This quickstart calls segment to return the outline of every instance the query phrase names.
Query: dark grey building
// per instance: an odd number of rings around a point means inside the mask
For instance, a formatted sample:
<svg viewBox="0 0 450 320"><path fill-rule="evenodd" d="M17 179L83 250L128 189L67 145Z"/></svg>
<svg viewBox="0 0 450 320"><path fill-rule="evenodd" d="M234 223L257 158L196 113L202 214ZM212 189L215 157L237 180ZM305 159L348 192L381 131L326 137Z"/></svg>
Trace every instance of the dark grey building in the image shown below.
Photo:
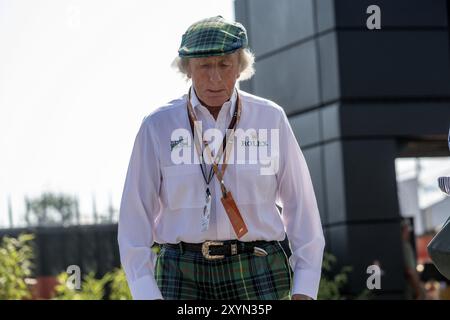
<svg viewBox="0 0 450 320"><path fill-rule="evenodd" d="M285 108L306 158L311 172L327 241L326 250L336 255L340 264L353 266L349 284L352 292L358 292L366 288L366 268L378 260L384 273L381 282L381 289L376 292L382 298L401 298L405 285L400 230L400 219L395 170L395 159L399 157L434 156L448 156L447 137L450 121L450 34L448 24L450 17L450 1L439 0L235 0L236 19L247 27L251 47L257 58L256 73L252 80L241 83L242 89L273 100ZM366 11L370 5L378 5L381 10L381 29L368 30L366 22L370 15Z"/></svg>

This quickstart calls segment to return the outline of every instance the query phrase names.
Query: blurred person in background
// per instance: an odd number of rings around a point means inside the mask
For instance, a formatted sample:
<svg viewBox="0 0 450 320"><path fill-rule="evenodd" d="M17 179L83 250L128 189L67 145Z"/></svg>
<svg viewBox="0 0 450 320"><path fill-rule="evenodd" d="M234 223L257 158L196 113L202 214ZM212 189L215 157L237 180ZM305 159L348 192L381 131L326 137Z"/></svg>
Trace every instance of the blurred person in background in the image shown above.
<svg viewBox="0 0 450 320"><path fill-rule="evenodd" d="M425 291L416 268L416 260L413 248L411 244L411 240L410 236L412 229L408 220L404 219L401 224L401 232L403 249L405 270L406 285L405 292L405 298L408 300L421 300L425 299Z"/></svg>

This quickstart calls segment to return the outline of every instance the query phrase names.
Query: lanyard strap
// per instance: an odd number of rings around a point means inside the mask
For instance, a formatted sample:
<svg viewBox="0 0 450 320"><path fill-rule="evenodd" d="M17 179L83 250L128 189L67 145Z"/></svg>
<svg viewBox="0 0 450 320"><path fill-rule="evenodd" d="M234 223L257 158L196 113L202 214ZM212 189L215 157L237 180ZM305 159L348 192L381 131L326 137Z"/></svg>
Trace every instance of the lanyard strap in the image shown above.
<svg viewBox="0 0 450 320"><path fill-rule="evenodd" d="M236 107L227 131L220 146L219 151L214 160L211 151L207 143L205 143L205 150L212 165L214 172L220 183L223 196L226 197L227 190L226 189L223 180L223 176L227 166L227 157L234 141L235 130L240 119L242 108L241 102L239 98L239 94L237 94ZM202 138L202 133L200 132L198 126L194 124L198 121L192 107L190 100L190 96L191 90L189 90L187 105L189 120L197 153L201 162L200 164L205 181L208 185L212 177L210 172L210 180L206 179L202 164L203 160L203 154L199 139ZM224 151L224 160L221 172L217 165ZM196 136L200 138L195 139ZM194 135L194 129L195 127L195 134Z"/></svg>

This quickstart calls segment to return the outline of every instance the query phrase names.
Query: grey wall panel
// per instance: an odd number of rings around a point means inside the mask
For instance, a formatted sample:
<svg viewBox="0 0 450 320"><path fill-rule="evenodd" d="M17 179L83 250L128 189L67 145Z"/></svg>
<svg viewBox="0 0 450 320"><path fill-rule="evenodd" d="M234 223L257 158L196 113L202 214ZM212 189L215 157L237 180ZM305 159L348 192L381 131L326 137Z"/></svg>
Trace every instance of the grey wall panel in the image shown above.
<svg viewBox="0 0 450 320"><path fill-rule="evenodd" d="M299 144L302 148L314 144L318 143L321 139L321 132L319 115L319 110L312 111L293 116L289 118L289 121Z"/></svg>
<svg viewBox="0 0 450 320"><path fill-rule="evenodd" d="M329 253L333 252L331 245L332 244L330 235L329 230L328 228L323 228L323 232L325 240L325 246L324 251ZM322 220L322 224L324 223Z"/></svg>
<svg viewBox="0 0 450 320"><path fill-rule="evenodd" d="M319 95L317 70L316 48L313 42L311 41L282 52L256 63L256 75L253 84L254 93L265 97L276 102L283 107L288 115L318 104L319 102Z"/></svg>
<svg viewBox="0 0 450 320"><path fill-rule="evenodd" d="M249 20L249 26L250 30L249 39L250 46L257 56L261 55L313 35L314 31L313 8L312 0L278 0L275 6L272 0L248 0L248 8L251 13Z"/></svg>
<svg viewBox="0 0 450 320"><path fill-rule="evenodd" d="M375 4L379 6L381 11L381 27L447 27L447 9L446 0L433 0L429 1L421 0L379 0L375 1L371 0L334 0L336 12L336 19L338 27L366 27L366 21L369 16L366 12L368 6Z"/></svg>
<svg viewBox="0 0 450 320"><path fill-rule="evenodd" d="M416 102L404 103L355 103L349 104L343 103L341 108L342 134L345 137L367 137L372 136L411 137L419 135L424 136L430 136L443 135L444 141L448 133L448 128L450 121L450 102L433 103L431 102Z"/></svg>
<svg viewBox="0 0 450 320"><path fill-rule="evenodd" d="M375 140L347 140L343 142L343 151L345 176L346 216L347 221L377 220L382 219L393 219L400 218L397 195L397 189L395 167L395 161L396 145L394 140Z"/></svg>
<svg viewBox="0 0 450 320"><path fill-rule="evenodd" d="M405 32L401 31L381 32L355 31L343 31L338 33L340 67L340 81L343 98L360 97L415 97L450 96L450 64L448 31L413 31Z"/></svg>
<svg viewBox="0 0 450 320"><path fill-rule="evenodd" d="M331 32L317 38L318 49L319 51L320 72L321 94L321 102L324 103L338 99L340 95L339 66L337 40L335 32Z"/></svg>
<svg viewBox="0 0 450 320"><path fill-rule="evenodd" d="M247 9L248 5L248 0L236 0L234 1L235 13L235 20L243 24L247 30L248 36L251 31L250 30L249 19L248 17L250 13Z"/></svg>
<svg viewBox="0 0 450 320"><path fill-rule="evenodd" d="M252 33L251 32L249 20L249 15L251 13L247 10L248 6L248 0L236 0L234 1L235 9L235 20L243 24L247 30L248 36ZM247 92L251 92L253 91L252 86L252 79L240 82L239 83L239 88Z"/></svg>
<svg viewBox="0 0 450 320"><path fill-rule="evenodd" d="M323 32L335 28L335 15L334 0L320 0L318 1L314 1L316 18L317 24L317 32Z"/></svg>
<svg viewBox="0 0 450 320"><path fill-rule="evenodd" d="M239 89L245 91L249 93L251 93L253 92L252 85L253 81L252 79L240 82L239 83Z"/></svg>
<svg viewBox="0 0 450 320"><path fill-rule="evenodd" d="M338 139L341 135L340 105L336 103L329 105L325 106L320 109L321 121L322 134L323 140Z"/></svg>
<svg viewBox="0 0 450 320"><path fill-rule="evenodd" d="M434 141L441 140L444 156L448 154L447 141L448 129L450 121L450 102L440 102L432 103L428 102L402 103L364 103L348 103L327 105L320 108L322 134L320 135L324 141L340 138L368 138L379 137L406 140L416 139L420 136L427 140L423 143L430 144ZM427 147L421 144L421 149L425 152ZM296 117L291 117L294 121L296 124Z"/></svg>
<svg viewBox="0 0 450 320"><path fill-rule="evenodd" d="M345 222L347 213L346 206L345 188L344 169L342 150L342 143L338 141L334 142L323 144L324 169L325 179L324 178L328 223Z"/></svg>
<svg viewBox="0 0 450 320"><path fill-rule="evenodd" d="M326 201L325 197L323 179L322 153L320 146L312 148L304 149L303 152L305 159L307 163L313 185L320 214L322 223L327 223L327 215L325 201Z"/></svg>

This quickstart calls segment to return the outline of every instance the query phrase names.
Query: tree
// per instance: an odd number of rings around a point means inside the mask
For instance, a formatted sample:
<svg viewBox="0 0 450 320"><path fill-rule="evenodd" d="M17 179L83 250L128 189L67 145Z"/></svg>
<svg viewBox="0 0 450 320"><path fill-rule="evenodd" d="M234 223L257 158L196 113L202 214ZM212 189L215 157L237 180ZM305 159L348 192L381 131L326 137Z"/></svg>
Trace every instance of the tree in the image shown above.
<svg viewBox="0 0 450 320"><path fill-rule="evenodd" d="M45 192L40 197L32 199L25 198L26 210L26 220L28 225L36 225L40 226L47 225L67 225L73 222L73 220L77 217L78 203L78 199L62 194L56 194L49 192Z"/></svg>

